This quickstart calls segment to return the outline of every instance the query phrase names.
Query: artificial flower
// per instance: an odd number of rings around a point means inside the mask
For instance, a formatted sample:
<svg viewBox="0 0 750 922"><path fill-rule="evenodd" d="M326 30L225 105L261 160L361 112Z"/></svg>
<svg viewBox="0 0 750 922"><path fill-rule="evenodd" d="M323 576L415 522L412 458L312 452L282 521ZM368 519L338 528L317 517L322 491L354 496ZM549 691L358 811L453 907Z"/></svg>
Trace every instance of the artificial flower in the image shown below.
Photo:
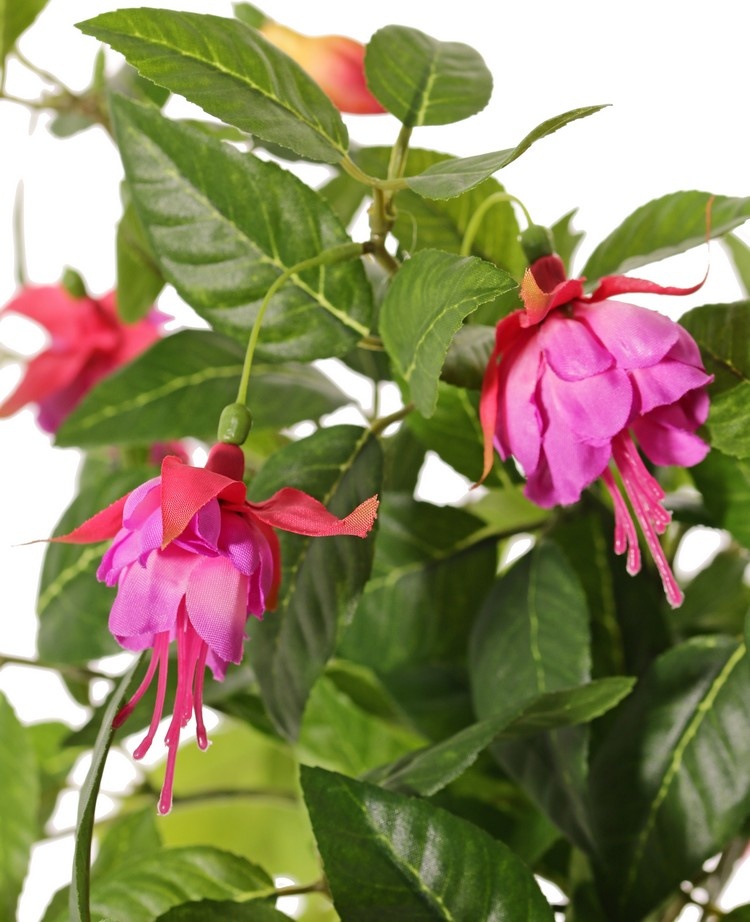
<svg viewBox="0 0 750 922"><path fill-rule="evenodd" d="M584 294L583 279L567 279L560 257L549 255L536 260L525 274L520 291L524 306L498 323L495 346L483 382L480 413L485 440L485 476L492 463L493 444L503 460L513 455L526 477L525 495L544 508L575 503L585 488L600 478L612 496L615 516L615 552L627 554L627 569L632 575L640 570L641 558L632 512L638 520L672 606L680 605L682 596L658 538L670 522L670 514L662 504L666 494L642 461L640 451L655 464L691 466L704 459L709 447L695 432L708 416L709 400L706 387L712 379L705 371L697 345L685 329L662 314L611 298L627 292L687 294L698 289L666 288L644 280L620 276L604 277L591 295Z"/></svg>
<svg viewBox="0 0 750 922"><path fill-rule="evenodd" d="M114 291L96 299L87 296L75 298L61 286L27 286L3 310L24 316L44 327L51 340L45 349L27 363L24 375L17 387L0 406L0 417L7 417L29 404L37 404L39 426L46 431L54 433L83 397L98 381L137 356L159 338L166 316L153 309L146 318L132 324L125 324L117 315Z"/></svg>
<svg viewBox="0 0 750 922"><path fill-rule="evenodd" d="M158 673L156 702L148 732L133 754L141 759L153 742L164 709L170 644L177 647L177 687L172 717L165 739L168 750L166 775L158 807L162 814L171 809L175 763L181 730L194 714L198 746L204 750L208 744L202 713L204 670L207 665L217 680L223 680L228 664L242 661L245 624L250 614L260 619L265 611L274 607L280 580L280 547L274 528L309 536L349 535L364 538L372 528L379 501L373 496L340 520L314 498L294 488L284 488L260 504L248 502L243 481L244 455L237 445L219 444L212 449L205 468L192 467L171 456L164 459L160 477L153 478L96 515L69 534L55 540L78 543L114 538L97 571L98 579L118 589L109 618L109 628L122 647L136 652L152 648L150 665L138 690L116 716L115 727L124 722Z"/></svg>

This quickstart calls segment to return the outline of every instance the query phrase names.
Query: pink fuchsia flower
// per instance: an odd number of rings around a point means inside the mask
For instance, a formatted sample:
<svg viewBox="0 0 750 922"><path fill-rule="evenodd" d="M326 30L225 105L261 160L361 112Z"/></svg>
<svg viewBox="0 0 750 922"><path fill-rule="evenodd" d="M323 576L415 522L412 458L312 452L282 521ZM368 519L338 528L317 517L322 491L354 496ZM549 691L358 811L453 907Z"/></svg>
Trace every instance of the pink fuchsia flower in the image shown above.
<svg viewBox="0 0 750 922"><path fill-rule="evenodd" d="M22 315L36 322L48 332L51 342L42 352L28 362L23 378L16 389L0 406L0 417L7 417L29 404L37 404L39 426L46 431L54 433L87 392L100 380L141 353L161 336L161 326L168 317L154 310L144 319L132 324L125 324L118 317L115 304L115 292L111 292L98 299L89 297L75 298L60 286L31 286L25 288L5 307L4 312Z"/></svg>
<svg viewBox="0 0 750 922"><path fill-rule="evenodd" d="M141 759L152 744L164 708L170 644L177 646L177 687L172 717L165 738L168 751L166 774L158 808L163 815L171 809L174 771L180 733L194 713L198 746L204 750L208 744L202 713L204 670L207 665L219 682L224 678L228 664L242 661L245 624L250 614L258 618L274 607L280 580L280 550L275 528L309 536L349 535L364 538L372 528L378 505L377 497L371 497L341 520L311 496L292 488L284 488L262 503L249 503L246 498L243 452L237 445L220 444L213 447L205 468L189 467L173 456L163 460L161 475L140 486L59 540L81 544L115 537L98 570L98 579L118 588L108 625L120 645L133 652L152 648L151 662L141 685L115 718L114 726L123 724L158 673L156 702L148 732L133 754Z"/></svg>
<svg viewBox="0 0 750 922"><path fill-rule="evenodd" d="M260 28L260 32L273 44L288 55L313 78L341 112L360 114L377 114L385 111L366 86L364 67L364 45L350 38L338 35L308 36L299 33L267 18Z"/></svg>
<svg viewBox="0 0 750 922"><path fill-rule="evenodd" d="M659 313L611 298L627 292L687 294L698 289L666 288L644 280L618 276L604 277L591 295L584 295L583 279L567 279L561 259L552 254L536 261L526 272L520 291L525 307L510 314L497 325L495 347L485 374L479 411L485 438L485 477L492 464L493 444L503 460L513 455L526 476L525 496L544 508L575 503L587 487L600 477L612 497L615 516L615 552L627 554L628 573L638 573L641 563L637 534L630 509L638 520L672 606L678 606L683 598L658 539L670 522L670 513L663 507L664 491L647 469L635 444L654 464L691 466L704 459L709 447L694 432L707 418L709 403L706 387L713 379L705 371L697 345L685 329Z"/></svg>

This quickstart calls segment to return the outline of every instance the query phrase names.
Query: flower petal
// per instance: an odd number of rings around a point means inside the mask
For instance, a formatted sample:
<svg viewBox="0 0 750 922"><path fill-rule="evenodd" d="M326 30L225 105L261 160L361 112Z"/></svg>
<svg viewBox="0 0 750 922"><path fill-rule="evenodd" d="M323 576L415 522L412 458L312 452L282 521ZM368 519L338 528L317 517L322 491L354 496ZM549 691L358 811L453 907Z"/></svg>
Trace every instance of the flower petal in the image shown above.
<svg viewBox="0 0 750 922"><path fill-rule="evenodd" d="M175 456L168 456L162 463L162 494L163 548L183 532L195 514L210 501L217 498L220 494L236 502L243 502L245 495L245 488L243 483L206 468L197 468L184 464Z"/></svg>
<svg viewBox="0 0 750 922"><path fill-rule="evenodd" d="M663 314L627 303L608 300L593 304L577 304L574 310L575 317L587 325L614 357L619 367L627 370L651 366L660 361L677 342L680 330L679 326Z"/></svg>
<svg viewBox="0 0 750 922"><path fill-rule="evenodd" d="M547 362L558 377L568 381L582 380L605 371L614 365L614 359L587 325L575 319L559 313L550 315L541 327L539 332L540 344Z"/></svg>
<svg viewBox="0 0 750 922"><path fill-rule="evenodd" d="M644 454L654 463L662 466L673 465L688 467L692 466L703 460L709 451L709 446L691 430L669 424L668 420L657 410L632 422L632 429Z"/></svg>
<svg viewBox="0 0 750 922"><path fill-rule="evenodd" d="M569 431L569 439L574 441L574 436L593 444L609 440L626 427L630 418L633 401L633 387L627 374L616 367L586 379L575 381L564 381L548 369L542 377L541 390L544 405L550 421L550 429L557 426ZM553 458L548 445L548 433L544 434L546 456Z"/></svg>
<svg viewBox="0 0 750 922"><path fill-rule="evenodd" d="M247 620L247 577L239 572L229 561L221 557L211 558L197 558L198 562L191 572L185 598L188 616L197 633L215 655L229 662L239 663L242 657L244 641L244 627Z"/></svg>
<svg viewBox="0 0 750 922"><path fill-rule="evenodd" d="M635 369L630 374L636 390L640 415L645 414L657 407L670 405L678 401L687 393L704 387L713 379L700 369L682 362L665 359L648 368Z"/></svg>
<svg viewBox="0 0 750 922"><path fill-rule="evenodd" d="M328 511L319 501L297 489L287 487L280 490L266 501L259 503L248 503L249 508L261 521L273 527L299 534L314 536L352 535L364 538L372 528L377 512L379 501L377 496L373 496L366 500L344 518L340 519Z"/></svg>
<svg viewBox="0 0 750 922"><path fill-rule="evenodd" d="M516 341L499 368L497 415L495 429L496 441L502 458L506 458L512 454L518 461L524 471L529 472L536 467L541 450L543 421L540 413L537 389L543 366L542 353L539 345L538 328L534 328Z"/></svg>

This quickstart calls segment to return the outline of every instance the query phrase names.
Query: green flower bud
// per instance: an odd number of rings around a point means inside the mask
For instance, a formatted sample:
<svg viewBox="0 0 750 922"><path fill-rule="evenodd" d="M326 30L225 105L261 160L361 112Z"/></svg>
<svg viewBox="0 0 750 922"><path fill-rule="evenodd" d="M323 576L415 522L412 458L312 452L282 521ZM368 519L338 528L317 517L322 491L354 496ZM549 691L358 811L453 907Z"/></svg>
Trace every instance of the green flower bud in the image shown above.
<svg viewBox="0 0 750 922"><path fill-rule="evenodd" d="M245 442L252 428L253 420L250 410L243 403L232 403L224 408L221 414L217 434L217 441L228 444L241 445Z"/></svg>

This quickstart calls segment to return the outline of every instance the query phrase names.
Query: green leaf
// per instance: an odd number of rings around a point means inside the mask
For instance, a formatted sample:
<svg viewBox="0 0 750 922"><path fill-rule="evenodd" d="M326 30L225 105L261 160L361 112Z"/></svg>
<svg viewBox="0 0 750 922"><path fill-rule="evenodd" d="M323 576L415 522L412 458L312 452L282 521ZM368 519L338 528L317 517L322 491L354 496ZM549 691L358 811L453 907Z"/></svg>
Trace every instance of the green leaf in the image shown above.
<svg viewBox="0 0 750 922"><path fill-rule="evenodd" d="M418 175L411 175L405 178L409 188L420 195L428 198L443 199L451 198L469 190L512 162L523 154L538 140L551 134L570 122L590 115L602 109L605 105L598 105L575 109L546 120L530 132L514 148L461 158L445 160L430 167Z"/></svg>
<svg viewBox="0 0 750 922"><path fill-rule="evenodd" d="M8 920L16 918L16 905L27 871L31 848L39 833L37 817L40 798L39 776L34 750L26 730L19 722L11 706L4 696L0 693L0 787L2 791L2 809L0 815L0 915Z"/></svg>
<svg viewBox="0 0 750 922"><path fill-rule="evenodd" d="M369 777L388 789L431 796L451 782L474 763L480 752L492 742L519 738L542 731L587 722L611 709L629 693L636 679L626 677L610 677L568 689L563 689L541 695L522 707L515 715L502 714L474 724L450 738L435 745L408 755L391 766L375 770Z"/></svg>
<svg viewBox="0 0 750 922"><path fill-rule="evenodd" d="M168 121L157 111L117 96L112 105L115 128L133 201L164 277L194 309L214 326L246 343L262 299L276 278L299 263L350 240L329 206L317 192L277 165L242 153L191 128ZM283 285L268 305L257 357L303 361L346 353L369 330L373 296L360 259L298 272Z"/></svg>
<svg viewBox="0 0 750 922"><path fill-rule="evenodd" d="M448 351L441 375L444 381L459 388L481 390L483 379L495 341L495 327L478 324L470 324L459 329L453 339Z"/></svg>
<svg viewBox="0 0 750 922"><path fill-rule="evenodd" d="M113 590L96 580L95 573L108 543L103 542L84 546L53 542L47 546L42 570L37 607L39 619L38 649L41 658L58 663L80 663L115 652L119 649L107 627L108 617L114 598ZM58 535L67 533L94 514L156 474L154 469L140 468L121 472L104 472L100 479L83 490L64 513L54 532Z"/></svg>
<svg viewBox="0 0 750 922"><path fill-rule="evenodd" d="M102 40L121 53L143 76L198 105L211 115L267 141L279 143L312 160L334 163L341 159L348 147L347 131L338 111L316 83L290 58L276 48L255 30L237 20L202 14L142 8L105 13L77 25L83 32Z"/></svg>
<svg viewBox="0 0 750 922"><path fill-rule="evenodd" d="M133 322L146 316L163 288L164 280L152 252L145 233L132 204L128 204L118 225L116 240L117 278L117 308L119 314L125 322Z"/></svg>
<svg viewBox="0 0 750 922"><path fill-rule="evenodd" d="M67 787L69 774L80 754L75 747L69 746L67 740L71 730L65 723L54 721L47 721L26 726L26 732L33 748L37 764L40 783L38 822L39 829L43 829L56 807L59 794Z"/></svg>
<svg viewBox="0 0 750 922"><path fill-rule="evenodd" d="M288 922L290 917L274 908L266 902L258 900L240 903L223 901L202 900L197 902L184 903L159 916L156 922L284 922Z"/></svg>
<svg viewBox="0 0 750 922"><path fill-rule="evenodd" d="M459 257L437 250L421 250L405 263L393 280L381 307L380 328L384 343L398 373L409 385L412 399L421 413L429 417L436 409L438 380L450 343L466 316L483 304L514 287L516 283L506 272L475 257Z"/></svg>
<svg viewBox="0 0 750 922"><path fill-rule="evenodd" d="M728 250L738 278L746 296L750 298L750 246L735 234L730 233L721 238L721 241Z"/></svg>
<svg viewBox="0 0 750 922"><path fill-rule="evenodd" d="M46 5L48 0L0 0L0 71L4 68L5 58L23 32L30 27L36 18Z"/></svg>
<svg viewBox="0 0 750 922"><path fill-rule="evenodd" d="M706 859L720 851L746 818L750 802L750 682L745 647L726 637L697 638L672 649L657 660L633 693L609 719L606 736L592 759L590 780L592 812L599 863L600 888L610 919L626 921L647 915L680 881L691 878Z"/></svg>
<svg viewBox="0 0 750 922"><path fill-rule="evenodd" d="M710 388L713 397L750 381L750 301L741 301L729 304L711 304L692 309L680 317L680 322L697 341L707 371L716 377Z"/></svg>
<svg viewBox="0 0 750 922"><path fill-rule="evenodd" d="M742 633L745 618L750 607L750 588L744 583L744 575L750 562L750 556L744 549L734 546L717 554L712 561L693 578L686 588L684 601L672 619L675 630L684 636L696 633L720 633L736 636Z"/></svg>
<svg viewBox="0 0 750 922"><path fill-rule="evenodd" d="M309 692L335 650L340 633L350 620L370 571L375 541L348 536L313 538L280 532L282 579L277 609L247 628L251 638L249 648L265 705L279 733L292 740L296 737ZM253 502L266 497L282 487L292 485L318 498L336 515L343 516L381 489L382 457L378 441L366 431L354 426L338 426L319 430L309 438L294 442L272 456L252 483L248 494Z"/></svg>
<svg viewBox="0 0 750 922"><path fill-rule="evenodd" d="M157 825L157 815L151 803L143 809L118 816L107 826L106 833L101 839L92 872L95 878L104 877L108 874L117 873L118 868L129 861L135 853L140 857L159 852L163 843ZM159 863L157 856L154 863Z"/></svg>
<svg viewBox="0 0 750 922"><path fill-rule="evenodd" d="M573 257L585 234L574 229L572 223L578 210L574 209L562 217L550 228L553 238L555 251L562 260L565 266L569 270Z"/></svg>
<svg viewBox="0 0 750 922"><path fill-rule="evenodd" d="M750 461L734 459L715 450L710 452L704 461L690 470L691 477L702 494L705 506L711 518L707 524L727 529L743 547L750 548Z"/></svg>
<svg viewBox="0 0 750 922"><path fill-rule="evenodd" d="M406 126L441 125L459 121L478 112L486 106L492 91L492 76L479 53L465 44L439 41L416 29L390 24L374 34L366 48L365 73L369 89L382 105Z"/></svg>
<svg viewBox="0 0 750 922"><path fill-rule="evenodd" d="M750 904L743 904L745 905L735 907L734 909L722 916L722 922L750 922Z"/></svg>
<svg viewBox="0 0 750 922"><path fill-rule="evenodd" d="M712 401L707 426L709 430L711 445L725 453L740 458L750 457L750 381L746 380L737 386L716 396Z"/></svg>
<svg viewBox="0 0 750 922"><path fill-rule="evenodd" d="M538 545L498 580L486 600L471 636L470 655L472 690L477 715L481 719L511 713L543 694L583 684L590 680L589 617L586 597L575 573L555 545L546 542ZM541 734L527 741L496 744L491 751L505 769L572 840L585 848L588 843L588 821L585 800L585 783L588 732L583 726Z"/></svg>
<svg viewBox="0 0 750 922"><path fill-rule="evenodd" d="M319 769L302 766L302 786L337 912L345 922L379 922L407 918L412 922L424 920L516 919L528 922L552 922L552 912L529 871L507 847L478 828L426 802L399 795Z"/></svg>
<svg viewBox="0 0 750 922"><path fill-rule="evenodd" d="M56 441L58 445L87 446L157 442L191 436L213 442L219 417L223 408L235 400L245 351L233 340L209 331L184 330L164 338L132 362L104 380L88 394L58 430ZM277 430L307 419L315 420L345 404L349 400L324 374L313 367L294 364L256 366L250 382L250 404L256 429L268 427Z"/></svg>
<svg viewBox="0 0 750 922"><path fill-rule="evenodd" d="M580 274L593 281L610 274L620 274L658 260L680 253L705 242L707 233L707 204L713 199L710 214L710 237L718 237L743 224L750 216L750 198L733 198L697 191L680 191L648 202L630 215L604 240L593 251Z"/></svg>

